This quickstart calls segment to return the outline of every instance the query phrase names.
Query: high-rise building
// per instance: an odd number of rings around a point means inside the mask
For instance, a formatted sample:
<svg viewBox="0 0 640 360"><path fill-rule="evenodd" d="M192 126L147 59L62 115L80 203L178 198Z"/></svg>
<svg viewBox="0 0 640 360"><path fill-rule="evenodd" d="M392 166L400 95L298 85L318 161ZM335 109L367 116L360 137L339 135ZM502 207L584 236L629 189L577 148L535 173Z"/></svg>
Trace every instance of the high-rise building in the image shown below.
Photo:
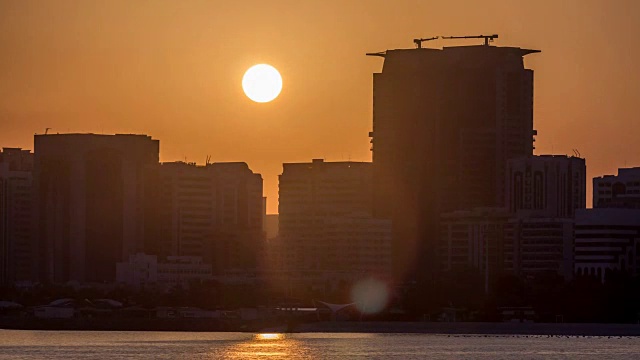
<svg viewBox="0 0 640 360"><path fill-rule="evenodd" d="M578 276L592 276L604 281L609 273L622 272L636 276L640 274L640 209L608 208L595 208L576 211L575 222L575 271Z"/></svg>
<svg viewBox="0 0 640 360"><path fill-rule="evenodd" d="M576 209L586 209L586 172L585 159L560 155L543 155L541 156L531 156L509 160L507 166L507 179L506 206L511 212L529 216L555 218L572 218Z"/></svg>
<svg viewBox="0 0 640 360"><path fill-rule="evenodd" d="M213 172L206 170L204 166L197 166L191 163L179 162L161 163L153 172L153 180L147 201L154 204L148 213L149 231L145 233L145 252L163 257L172 256L204 256L209 251L207 244L213 230L215 201Z"/></svg>
<svg viewBox="0 0 640 360"><path fill-rule="evenodd" d="M633 168L622 168L618 169L618 175L608 175L593 178L593 207L600 207L636 208L640 208L640 166Z"/></svg>
<svg viewBox="0 0 640 360"><path fill-rule="evenodd" d="M435 268L435 243L439 233L439 217L441 213L483 207L504 206L506 165L508 159L533 155L533 71L524 67L523 56L539 51L510 47L484 46L454 47L389 50L376 55L384 56L383 70L373 75L373 114L372 149L373 153L375 208L376 216L393 218L396 273L399 279L414 275L419 261L421 269L428 273Z"/></svg>
<svg viewBox="0 0 640 360"><path fill-rule="evenodd" d="M130 255L142 250L144 235L144 175L148 167L157 165L159 154L159 141L145 135L50 134L34 136L35 149L34 180L36 234L38 277L41 281L56 283L72 281L81 282L113 282L116 275L116 263L125 259Z"/></svg>
<svg viewBox="0 0 640 360"><path fill-rule="evenodd" d="M238 272L254 271L262 266L261 262L264 256L265 234L263 227L263 223L266 211L263 193L263 180L260 174L252 172L246 163L240 162L231 162L227 163L213 163L207 167L215 174L215 225L213 235L213 265L214 273L219 274Z"/></svg>
<svg viewBox="0 0 640 360"><path fill-rule="evenodd" d="M376 219L371 216L372 204L372 172L371 163L361 162L325 162L319 158L309 163L285 163L279 179L279 236L273 243L281 253L271 257L278 265L276 267L289 272L294 275L306 274L310 283L315 278L322 282L328 273L335 282L340 278L348 281L362 276L388 276L391 264L391 225L389 220Z"/></svg>
<svg viewBox="0 0 640 360"><path fill-rule="evenodd" d="M163 257L172 256L197 256L212 264L215 273L219 274L228 271L255 271L260 253L264 244L263 220L264 216L263 195L263 184L261 175L252 172L246 163L216 163L199 166L194 163L174 162L160 164L153 173L149 192L154 193L150 196L149 203L154 208L148 211L147 224L148 231L145 241L145 252Z"/></svg>
<svg viewBox="0 0 640 360"><path fill-rule="evenodd" d="M0 152L0 284L9 284L19 281L32 281L35 274L32 270L34 262L32 236L32 184L33 154L28 150L23 150L19 148L3 148Z"/></svg>

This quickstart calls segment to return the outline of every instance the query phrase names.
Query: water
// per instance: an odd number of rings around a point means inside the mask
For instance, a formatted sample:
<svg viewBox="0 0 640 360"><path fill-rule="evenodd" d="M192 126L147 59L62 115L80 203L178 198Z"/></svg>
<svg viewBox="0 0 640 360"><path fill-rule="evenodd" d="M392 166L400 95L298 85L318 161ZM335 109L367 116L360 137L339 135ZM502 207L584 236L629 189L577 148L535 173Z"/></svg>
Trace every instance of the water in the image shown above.
<svg viewBox="0 0 640 360"><path fill-rule="evenodd" d="M0 359L366 359L563 359L629 359L637 357L640 352L640 338L575 337L559 338L513 336L398 334L333 333L279 334L213 333L156 332L25 331L0 330Z"/></svg>

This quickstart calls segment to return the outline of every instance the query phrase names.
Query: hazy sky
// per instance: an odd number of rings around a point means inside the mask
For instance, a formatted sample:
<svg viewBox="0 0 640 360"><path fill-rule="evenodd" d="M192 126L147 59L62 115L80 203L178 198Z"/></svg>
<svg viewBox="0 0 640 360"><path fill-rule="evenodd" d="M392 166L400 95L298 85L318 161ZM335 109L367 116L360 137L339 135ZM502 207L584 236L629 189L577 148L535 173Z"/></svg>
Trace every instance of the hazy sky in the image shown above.
<svg viewBox="0 0 640 360"><path fill-rule="evenodd" d="M33 135L51 126L53 132L146 133L160 140L161 161L186 160L202 163L209 154L213 161L244 161L264 178L269 213L277 213L277 178L284 162L308 161L313 158L371 161L368 133L372 122L372 73L381 70L382 58L365 57L365 53L394 48L411 48L414 37L495 33L501 35L494 45L526 47L543 50L526 58L526 65L535 70L535 127L538 131L536 153L571 154L574 147L587 159L588 177L615 172L617 167L640 166L640 74L637 63L640 56L640 1L508 1L311 0L273 1L256 0L214 1L125 1L103 0L52 1L0 0L0 146L33 148ZM279 99L267 104L252 103L241 91L242 73L253 64L265 62L279 68L285 85ZM455 45L440 39L429 46Z"/></svg>

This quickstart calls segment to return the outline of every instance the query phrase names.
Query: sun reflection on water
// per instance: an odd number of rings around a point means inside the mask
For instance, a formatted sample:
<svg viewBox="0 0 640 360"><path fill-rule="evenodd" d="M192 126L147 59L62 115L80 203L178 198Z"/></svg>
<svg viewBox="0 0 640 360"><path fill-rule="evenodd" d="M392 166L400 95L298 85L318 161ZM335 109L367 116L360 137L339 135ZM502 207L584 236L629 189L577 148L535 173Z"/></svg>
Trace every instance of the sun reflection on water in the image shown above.
<svg viewBox="0 0 640 360"><path fill-rule="evenodd" d="M283 359L300 358L311 359L309 349L299 341L284 334L272 333L255 334L250 340L237 343L225 350L224 358L231 359L258 359L262 358L277 359Z"/></svg>
<svg viewBox="0 0 640 360"><path fill-rule="evenodd" d="M285 338L284 334L270 333L264 333L262 334L258 334L253 337L257 340L281 340Z"/></svg>

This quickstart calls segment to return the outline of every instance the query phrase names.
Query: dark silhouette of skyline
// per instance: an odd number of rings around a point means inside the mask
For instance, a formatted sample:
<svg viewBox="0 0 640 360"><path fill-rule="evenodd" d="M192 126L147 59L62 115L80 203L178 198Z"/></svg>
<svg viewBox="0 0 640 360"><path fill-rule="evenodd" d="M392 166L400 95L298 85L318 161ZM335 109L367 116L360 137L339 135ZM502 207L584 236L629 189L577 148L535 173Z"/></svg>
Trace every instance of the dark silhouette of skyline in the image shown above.
<svg viewBox="0 0 640 360"><path fill-rule="evenodd" d="M264 178L269 213L277 213L277 179L283 162L303 162L312 159L370 161L368 133L371 129L372 73L381 71L381 61L361 54L386 49L414 48L413 38L441 35L500 34L491 45L543 49L544 55L527 57L528 66L537 72L534 111L539 135L535 153L571 154L575 147L589 159L588 178L615 171L619 167L640 165L633 157L639 151L635 104L639 76L634 59L639 57L635 36L640 30L636 17L640 4L632 0L616 1L514 2L509 0L467 1L454 4L403 0L395 1L373 0L364 5L333 0L303 4L292 0L279 0L274 3L247 0L222 5L204 2L186 4L114 2L89 3L66 0L33 3L16 0L4 0L0 6L0 47L5 55L0 62L0 145L32 149L32 135L51 127L50 132L139 133L162 139L161 160L204 163L208 154L216 161L245 161ZM255 105L241 93L242 72L260 62L270 63L281 71L284 81L283 94L272 104ZM425 47L483 44L483 39L437 40L425 43Z"/></svg>
<svg viewBox="0 0 640 360"><path fill-rule="evenodd" d="M300 3L277 29L287 29L286 35L260 33L253 53L241 52L200 32L207 5L185 5L179 17L168 4L155 8L186 28L177 36L161 16L130 24L123 14L119 35L78 31L95 28L82 13L102 9L98 5L79 7L79 18L68 23L47 17L53 29L51 42L42 43L42 27L28 27L43 11L13 2L3 6L19 15L6 27L13 30L0 43L12 55L0 61L1 96L0 142L33 133L33 151L3 146L0 156L0 297L29 304L0 318L15 327L24 316L33 327L40 318L64 318L75 327L85 318L116 316L128 320L172 317L217 318L200 329L244 329L274 323L293 331L299 322L350 320L522 321L640 322L640 167L618 169L619 174L587 178L624 159L636 146L628 93L632 86L623 81L639 74L629 66L625 75L610 72L606 82L583 69L589 64L626 63L622 60L587 58L558 59L558 48L531 29L520 40L502 32L505 23L485 35L465 31L486 21L460 21L453 36L407 37L403 43L392 40L414 28L391 17L381 39L376 31L354 47L352 40L332 41L334 34L381 17L382 2L372 1L368 21L349 4L331 3L312 8ZM242 66L271 61L283 73L283 93L270 103L250 103L231 85ZM293 33L288 25L302 26L296 12L321 19L338 6L336 27L314 29L311 37ZM614 101L618 105L606 120L626 130L590 132ZM612 7L591 2L575 12L587 16ZM317 56L309 43L332 46L332 57ZM515 6L496 1L493 5L508 14L534 5ZM310 41L274 55L270 52L301 38ZM181 161L164 161L160 148L165 135L171 145L166 155ZM89 128L105 125L110 131L83 131L77 120L84 117ZM225 19L206 29L240 26ZM42 56L49 68L26 74L43 63L28 51ZM371 161L360 145L368 133ZM40 113L51 123L30 119L29 111ZM560 137L573 156L554 146ZM170 28L151 39L145 31ZM152 46L128 53L137 43ZM119 14L125 5L108 5ZM191 160L194 153L201 153L203 162ZM619 54L620 38L610 46ZM565 72L549 71L563 63ZM277 167L278 191L272 189ZM620 25L602 22L609 31ZM255 15L245 11L241 23ZM63 43L60 53L49 49ZM623 150L610 146L629 143ZM363 85L364 69L370 85ZM555 62L544 62L548 52ZM202 51L204 43L216 48ZM210 72L201 71L211 61Z"/></svg>

